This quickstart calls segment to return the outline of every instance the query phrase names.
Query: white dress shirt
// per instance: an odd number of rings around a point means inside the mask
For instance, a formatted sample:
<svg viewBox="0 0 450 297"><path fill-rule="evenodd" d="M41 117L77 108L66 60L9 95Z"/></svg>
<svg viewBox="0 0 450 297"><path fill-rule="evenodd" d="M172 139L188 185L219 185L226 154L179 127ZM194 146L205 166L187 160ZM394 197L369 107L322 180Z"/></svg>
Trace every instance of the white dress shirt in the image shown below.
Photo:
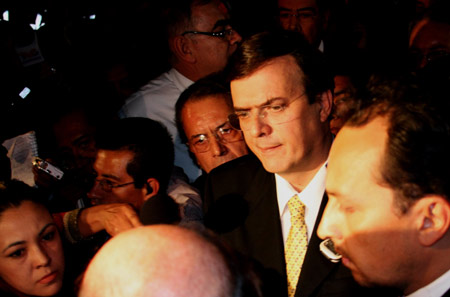
<svg viewBox="0 0 450 297"><path fill-rule="evenodd" d="M283 239L285 244L287 239L291 225L291 217L287 203L292 196L296 194L305 206L305 221L307 228L308 242L310 241L311 237L325 190L325 183L327 168L325 162L302 192L298 193L287 181L277 174L275 174L276 186L278 203L282 228Z"/></svg>
<svg viewBox="0 0 450 297"><path fill-rule="evenodd" d="M134 117L146 117L160 122L166 126L173 139L175 150L175 165L181 167L192 182L201 174L201 170L194 163L190 157L188 151L186 144L182 143L177 130L175 122L175 105L180 95L189 86L194 82L184 76L173 68L152 80L135 93L128 98L119 112L119 118Z"/></svg>

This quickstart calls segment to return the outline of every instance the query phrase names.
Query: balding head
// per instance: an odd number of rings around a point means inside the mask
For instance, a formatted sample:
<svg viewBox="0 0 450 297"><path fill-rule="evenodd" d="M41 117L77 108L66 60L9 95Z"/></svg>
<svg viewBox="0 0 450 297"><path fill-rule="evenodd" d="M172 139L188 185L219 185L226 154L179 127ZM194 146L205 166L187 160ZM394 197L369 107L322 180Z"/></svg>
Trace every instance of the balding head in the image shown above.
<svg viewBox="0 0 450 297"><path fill-rule="evenodd" d="M230 273L221 252L215 245L193 231L184 228L171 225L153 225L133 229L118 235L105 244L93 259L87 269L81 287L79 297L141 297L160 296L175 297L188 296L192 297L211 296L231 296Z"/></svg>

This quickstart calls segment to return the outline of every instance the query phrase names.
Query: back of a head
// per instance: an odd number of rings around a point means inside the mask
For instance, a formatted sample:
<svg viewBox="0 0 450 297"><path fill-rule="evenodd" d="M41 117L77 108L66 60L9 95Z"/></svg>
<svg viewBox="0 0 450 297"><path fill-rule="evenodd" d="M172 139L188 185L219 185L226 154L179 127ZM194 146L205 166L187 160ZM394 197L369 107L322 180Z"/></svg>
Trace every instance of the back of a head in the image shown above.
<svg viewBox="0 0 450 297"><path fill-rule="evenodd" d="M174 158L174 149L172 139L166 128L159 122L146 118L134 117L114 120L104 125L98 129L96 137L96 144L98 149L117 151L122 150L132 151L134 154L134 160L128 164L127 169L128 174L134 178L137 187L142 187L150 177L156 178L160 184L161 189L165 191L172 173Z"/></svg>
<svg viewBox="0 0 450 297"><path fill-rule="evenodd" d="M334 86L333 76L331 71L323 54L317 49L313 48L299 32L280 30L272 30L257 33L246 39L231 57L226 71L229 82L230 81L247 77L264 66L272 60L276 58L288 55L294 57L303 74L303 83L310 102L314 102L317 95L328 90L333 90Z"/></svg>
<svg viewBox="0 0 450 297"><path fill-rule="evenodd" d="M93 259L86 271L80 290L79 297L121 297L184 296L188 297L232 296L232 289L229 283L230 273L223 257L218 248L204 238L193 231L180 227L169 225L155 225L136 228L118 235L105 244Z"/></svg>

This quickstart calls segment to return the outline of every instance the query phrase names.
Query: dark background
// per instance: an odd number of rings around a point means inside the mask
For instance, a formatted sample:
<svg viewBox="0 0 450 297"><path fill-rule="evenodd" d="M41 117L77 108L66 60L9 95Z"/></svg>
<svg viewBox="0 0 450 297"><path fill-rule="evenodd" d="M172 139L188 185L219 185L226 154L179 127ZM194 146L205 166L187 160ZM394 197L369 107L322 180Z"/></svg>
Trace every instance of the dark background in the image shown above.
<svg viewBox="0 0 450 297"><path fill-rule="evenodd" d="M169 67L167 61L167 50L159 18L160 2L132 0L120 1L64 0L7 1L3 0L0 5L0 14L9 10L9 21L0 20L0 100L1 138L5 139L31 130L36 123L48 117L52 117L53 110L66 100L68 92L78 100L101 106L105 112L115 113L128 95ZM344 61L363 52L365 67L388 65L402 57L406 51L410 22L417 16L415 1L361 0L331 0L332 10L330 32L327 36L335 50L335 59ZM229 0L234 28L244 37L271 26L274 22L273 13L277 2L270 0ZM15 49L29 44L36 39L44 61L24 68ZM358 33L347 22L353 18L364 24L366 34L364 48L356 53L349 45ZM34 32L29 25L35 22L37 13L42 14L44 26ZM31 89L31 94L23 100L17 95L25 86ZM89 19L90 15L95 15L95 19Z"/></svg>

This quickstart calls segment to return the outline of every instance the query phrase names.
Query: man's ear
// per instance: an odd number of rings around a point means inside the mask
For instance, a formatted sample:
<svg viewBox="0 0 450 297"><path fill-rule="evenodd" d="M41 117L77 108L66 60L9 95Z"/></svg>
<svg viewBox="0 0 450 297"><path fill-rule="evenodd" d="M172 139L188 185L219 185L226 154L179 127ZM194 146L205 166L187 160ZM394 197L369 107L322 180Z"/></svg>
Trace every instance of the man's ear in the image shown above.
<svg viewBox="0 0 450 297"><path fill-rule="evenodd" d="M173 38L170 43L171 49L174 54L177 58L186 62L193 63L195 62L195 55L193 54L192 43L193 41L189 38L180 35Z"/></svg>
<svg viewBox="0 0 450 297"><path fill-rule="evenodd" d="M320 111L320 120L323 122L327 121L331 113L332 109L333 99L333 95L330 89L321 93L316 100L319 104L320 108L319 113Z"/></svg>
<svg viewBox="0 0 450 297"><path fill-rule="evenodd" d="M157 179L153 178L149 178L147 181L146 185L142 188L142 190L144 193L144 201L145 201L154 196L158 194L160 187L159 181Z"/></svg>
<svg viewBox="0 0 450 297"><path fill-rule="evenodd" d="M413 207L417 211L418 217L417 226L418 224L419 238L420 243L425 246L431 246L435 244L446 235L450 236L449 232L450 222L450 202L443 197L434 195L430 195L420 199L416 203Z"/></svg>

